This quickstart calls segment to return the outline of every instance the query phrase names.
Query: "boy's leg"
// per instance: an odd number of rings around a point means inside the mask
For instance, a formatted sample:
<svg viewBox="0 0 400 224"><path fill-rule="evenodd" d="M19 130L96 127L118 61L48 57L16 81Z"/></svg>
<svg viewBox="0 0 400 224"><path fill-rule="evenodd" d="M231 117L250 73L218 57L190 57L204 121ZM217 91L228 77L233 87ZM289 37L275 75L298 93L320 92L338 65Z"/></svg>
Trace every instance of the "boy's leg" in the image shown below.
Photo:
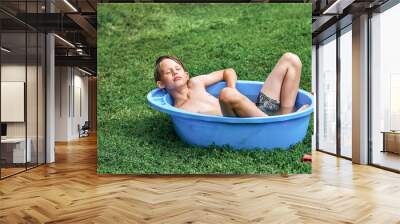
<svg viewBox="0 0 400 224"><path fill-rule="evenodd" d="M261 92L270 98L279 102L283 113L285 113L285 109L291 110L294 106L299 86L301 73L301 69L302 65L300 60L298 56L292 53L285 53L279 60L270 74L265 81L263 87L261 88Z"/></svg>
<svg viewBox="0 0 400 224"><path fill-rule="evenodd" d="M256 107L256 105L249 99L234 88L227 87L221 90L219 98L222 111L224 116L228 116L251 117L263 117L267 116L266 114Z"/></svg>
<svg viewBox="0 0 400 224"><path fill-rule="evenodd" d="M223 116L232 117L236 117L238 116L234 111L227 98L225 95L220 93L219 102L220 100L220 105Z"/></svg>

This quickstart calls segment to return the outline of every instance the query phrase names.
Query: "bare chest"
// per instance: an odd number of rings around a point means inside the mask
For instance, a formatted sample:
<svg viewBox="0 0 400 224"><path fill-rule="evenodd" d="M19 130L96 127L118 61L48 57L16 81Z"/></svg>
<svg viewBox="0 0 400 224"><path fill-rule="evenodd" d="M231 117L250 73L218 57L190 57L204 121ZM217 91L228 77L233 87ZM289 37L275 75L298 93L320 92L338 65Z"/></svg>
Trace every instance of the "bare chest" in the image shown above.
<svg viewBox="0 0 400 224"><path fill-rule="evenodd" d="M180 108L187 111L205 114L214 115L222 115L222 113L220 107L219 100L215 97L210 94L207 91L199 89L201 90L191 91L189 98Z"/></svg>

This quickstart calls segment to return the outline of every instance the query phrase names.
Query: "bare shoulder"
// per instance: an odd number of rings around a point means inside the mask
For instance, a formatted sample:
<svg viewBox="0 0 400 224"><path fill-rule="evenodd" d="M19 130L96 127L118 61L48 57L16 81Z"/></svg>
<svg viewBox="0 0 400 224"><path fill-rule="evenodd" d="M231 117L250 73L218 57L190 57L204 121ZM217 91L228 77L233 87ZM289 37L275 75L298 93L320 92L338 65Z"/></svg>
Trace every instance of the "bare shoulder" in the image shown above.
<svg viewBox="0 0 400 224"><path fill-rule="evenodd" d="M197 76L192 78L188 81L188 87L191 88L204 87L204 83L202 79L200 78L202 77Z"/></svg>

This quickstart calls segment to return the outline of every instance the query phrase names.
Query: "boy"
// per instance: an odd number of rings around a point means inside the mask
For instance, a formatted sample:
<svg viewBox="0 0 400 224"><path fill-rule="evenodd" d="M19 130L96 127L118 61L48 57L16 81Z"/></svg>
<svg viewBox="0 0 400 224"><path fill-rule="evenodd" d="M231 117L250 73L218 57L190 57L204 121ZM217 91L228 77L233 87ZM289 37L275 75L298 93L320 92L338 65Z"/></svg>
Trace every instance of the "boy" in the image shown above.
<svg viewBox="0 0 400 224"><path fill-rule="evenodd" d="M238 91L235 87L237 76L234 70L230 68L213 72L209 74L189 78L189 74L180 60L173 56L162 56L157 59L155 66L154 77L158 87L169 92L174 100L174 106L183 110L191 112L213 115L245 117L261 117L294 112L294 106L299 86L301 73L301 62L298 56L292 53L285 53L279 60L270 74L266 79L257 98L256 104ZM206 87L223 80L226 81L227 86L221 90L218 99L207 92Z"/></svg>

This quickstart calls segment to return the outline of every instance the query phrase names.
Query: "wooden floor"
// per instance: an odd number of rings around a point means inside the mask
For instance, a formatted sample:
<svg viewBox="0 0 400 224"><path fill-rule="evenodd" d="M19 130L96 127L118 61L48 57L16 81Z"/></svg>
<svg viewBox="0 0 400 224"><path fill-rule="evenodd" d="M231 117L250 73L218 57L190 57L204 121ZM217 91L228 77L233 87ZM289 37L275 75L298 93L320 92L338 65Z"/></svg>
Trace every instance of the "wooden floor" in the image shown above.
<svg viewBox="0 0 400 224"><path fill-rule="evenodd" d="M393 169L398 170L400 170L400 155L390 152L383 152L376 150L373 155L373 163L379 165Z"/></svg>
<svg viewBox="0 0 400 224"><path fill-rule="evenodd" d="M1 170L1 178L5 178L9 176L14 175L18 173L26 171L28 169L32 169L36 167L37 166L36 162L35 164L30 163L32 164L27 163L27 167L25 167L25 164L18 164L18 167L2 167Z"/></svg>
<svg viewBox="0 0 400 224"><path fill-rule="evenodd" d="M287 177L273 176L189 176L100 176L96 174L96 140L94 136L67 144L56 144L56 163L39 167L21 174L0 181L0 223L178 223L386 223L400 223L400 175L368 166L353 165L348 161L318 152L313 153L313 175L296 175Z"/></svg>
<svg viewBox="0 0 400 224"><path fill-rule="evenodd" d="M8 168L10 167L4 168L5 167L1 168L1 176L2 178L5 177L21 172L26 170L26 168L25 167L21 168L20 167L16 168Z"/></svg>

